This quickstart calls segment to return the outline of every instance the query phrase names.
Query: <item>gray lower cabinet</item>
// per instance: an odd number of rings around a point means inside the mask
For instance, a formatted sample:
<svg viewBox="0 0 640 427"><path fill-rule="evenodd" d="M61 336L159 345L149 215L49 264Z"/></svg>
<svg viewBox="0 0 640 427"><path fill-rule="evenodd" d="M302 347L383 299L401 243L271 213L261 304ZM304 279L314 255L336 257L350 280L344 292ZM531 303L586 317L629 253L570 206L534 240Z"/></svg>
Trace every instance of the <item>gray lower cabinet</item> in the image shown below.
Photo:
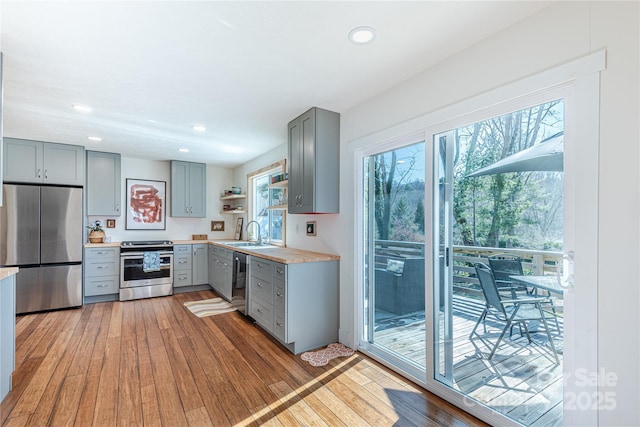
<svg viewBox="0 0 640 427"><path fill-rule="evenodd" d="M220 296L229 301L232 301L232 285L233 251L213 245L209 245L208 253L209 255L208 273L209 284L216 292Z"/></svg>
<svg viewBox="0 0 640 427"><path fill-rule="evenodd" d="M171 161L171 217L198 217L202 218L206 217L206 164L180 161Z"/></svg>
<svg viewBox="0 0 640 427"><path fill-rule="evenodd" d="M0 280L0 343L3 343L0 347L0 403L12 388L12 377L15 367L15 335L16 313L16 303L15 274Z"/></svg>
<svg viewBox="0 0 640 427"><path fill-rule="evenodd" d="M121 216L121 156L117 153L111 153L92 151L87 151L87 184L86 189L87 211L87 215L116 216Z"/></svg>
<svg viewBox="0 0 640 427"><path fill-rule="evenodd" d="M288 213L294 214L313 213L339 213L339 175L336 171L339 167L339 141L340 117L338 113L318 108L313 108L291 121L288 125L288 152L289 156L288 197Z"/></svg>
<svg viewBox="0 0 640 427"><path fill-rule="evenodd" d="M174 245L173 270L173 284L174 288L177 287L190 286L194 284L192 278L192 260L191 245L184 244L186 245Z"/></svg>
<svg viewBox="0 0 640 427"><path fill-rule="evenodd" d="M3 164L4 182L38 183L83 186L84 182L84 173L85 159L84 147L80 146L10 138L3 138Z"/></svg>
<svg viewBox="0 0 640 427"><path fill-rule="evenodd" d="M196 285L206 285L208 282L208 271L207 244L183 244L181 245L174 245L173 271L174 281L174 287L180 287Z"/></svg>
<svg viewBox="0 0 640 427"><path fill-rule="evenodd" d="M120 273L120 249L117 247L107 247L103 248L85 248L84 253L84 293L85 297L99 296L119 293Z"/></svg>
<svg viewBox="0 0 640 427"><path fill-rule="evenodd" d="M253 256L251 255L249 265L249 315L263 328L276 338L291 351L297 354L338 341L338 261L332 261L308 263L283 264Z"/></svg>
<svg viewBox="0 0 640 427"><path fill-rule="evenodd" d="M208 244L192 244L192 276L193 284L195 285L208 284L208 261L207 257L208 255L207 250Z"/></svg>

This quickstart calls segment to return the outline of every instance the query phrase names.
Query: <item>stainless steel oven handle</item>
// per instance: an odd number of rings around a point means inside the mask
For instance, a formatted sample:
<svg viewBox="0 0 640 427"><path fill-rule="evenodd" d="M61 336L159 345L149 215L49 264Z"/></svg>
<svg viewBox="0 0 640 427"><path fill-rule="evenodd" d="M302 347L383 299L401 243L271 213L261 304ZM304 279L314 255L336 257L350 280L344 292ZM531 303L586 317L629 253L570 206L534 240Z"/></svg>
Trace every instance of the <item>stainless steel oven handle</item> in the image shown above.
<svg viewBox="0 0 640 427"><path fill-rule="evenodd" d="M121 258L131 259L132 258L139 258L143 256L144 256L144 252L127 252L125 253L121 253ZM158 251L160 256L173 255L173 251Z"/></svg>

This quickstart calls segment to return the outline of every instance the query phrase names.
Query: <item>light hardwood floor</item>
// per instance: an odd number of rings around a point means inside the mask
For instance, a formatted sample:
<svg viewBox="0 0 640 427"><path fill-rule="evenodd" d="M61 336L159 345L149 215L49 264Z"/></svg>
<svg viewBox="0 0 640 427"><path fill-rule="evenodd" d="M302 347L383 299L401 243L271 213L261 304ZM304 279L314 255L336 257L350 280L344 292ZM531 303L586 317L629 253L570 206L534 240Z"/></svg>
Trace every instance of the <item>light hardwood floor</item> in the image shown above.
<svg viewBox="0 0 640 427"><path fill-rule="evenodd" d="M43 426L48 425L105 426L124 425L169 426L196 425L209 426L242 425L414 426L486 425L360 354L335 359L324 367L313 367L290 353L259 328L235 312L199 319L182 306L185 301L213 298L215 293L204 291L144 300L90 304L82 308L19 316L16 325L16 366L13 389L0 405L0 424L7 426Z"/></svg>

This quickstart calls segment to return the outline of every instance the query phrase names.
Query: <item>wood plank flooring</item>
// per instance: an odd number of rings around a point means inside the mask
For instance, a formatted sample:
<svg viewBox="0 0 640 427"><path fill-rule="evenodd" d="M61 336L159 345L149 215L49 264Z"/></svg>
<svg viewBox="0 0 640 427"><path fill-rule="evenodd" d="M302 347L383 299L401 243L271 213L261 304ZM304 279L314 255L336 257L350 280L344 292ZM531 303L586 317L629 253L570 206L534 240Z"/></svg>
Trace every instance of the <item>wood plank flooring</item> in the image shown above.
<svg viewBox="0 0 640 427"><path fill-rule="evenodd" d="M238 313L228 313L201 319L193 315L183 306L183 302L215 297L214 292L204 291L144 300L90 304L83 308L19 316L16 325L16 369L13 379L13 389L0 405L0 424L4 426L114 426L118 425L151 426L289 426L293 425L344 426L414 426L486 425L359 353L347 358L339 358L322 367L313 367L288 351L259 328Z"/></svg>

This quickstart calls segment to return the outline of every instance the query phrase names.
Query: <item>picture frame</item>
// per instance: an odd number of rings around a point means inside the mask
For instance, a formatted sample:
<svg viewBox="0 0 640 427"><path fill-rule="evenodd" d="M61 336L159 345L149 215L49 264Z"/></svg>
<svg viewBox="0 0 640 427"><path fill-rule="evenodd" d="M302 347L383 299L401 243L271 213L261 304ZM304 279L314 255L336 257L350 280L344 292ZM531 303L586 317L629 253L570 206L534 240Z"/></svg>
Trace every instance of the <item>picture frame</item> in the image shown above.
<svg viewBox="0 0 640 427"><path fill-rule="evenodd" d="M240 240L243 238L242 237L243 217L241 217L237 219L234 238L236 240Z"/></svg>
<svg viewBox="0 0 640 427"><path fill-rule="evenodd" d="M126 219L125 230L166 230L166 181L160 181L126 178Z"/></svg>
<svg viewBox="0 0 640 427"><path fill-rule="evenodd" d="M309 236L316 236L316 221L307 221L306 224L306 235Z"/></svg>
<svg viewBox="0 0 640 427"><path fill-rule="evenodd" d="M224 231L225 229L225 222L223 221L211 221L211 231Z"/></svg>
<svg viewBox="0 0 640 427"><path fill-rule="evenodd" d="M114 219L107 219L106 222L106 227L109 228L115 228L116 226L116 220Z"/></svg>

